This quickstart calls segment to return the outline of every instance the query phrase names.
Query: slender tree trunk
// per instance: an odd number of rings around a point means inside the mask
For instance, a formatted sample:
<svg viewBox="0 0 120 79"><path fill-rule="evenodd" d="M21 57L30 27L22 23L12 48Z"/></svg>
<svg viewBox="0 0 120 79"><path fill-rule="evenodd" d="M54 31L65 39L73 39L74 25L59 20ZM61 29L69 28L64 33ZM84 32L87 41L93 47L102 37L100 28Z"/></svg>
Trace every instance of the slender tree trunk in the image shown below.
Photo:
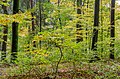
<svg viewBox="0 0 120 79"><path fill-rule="evenodd" d="M31 13L31 14L33 18L31 19L32 21L32 38L35 34L35 21L34 16L34 12ZM33 8L35 4L34 5L34 0L30 0L31 2L31 9L33 9ZM36 45L36 41L33 40L33 49L37 47Z"/></svg>
<svg viewBox="0 0 120 79"><path fill-rule="evenodd" d="M58 14L59 18L58 18L60 27L62 30L62 24L60 14L60 9L59 11L60 7L60 1L62 0L58 0L58 8L59 16Z"/></svg>
<svg viewBox="0 0 120 79"><path fill-rule="evenodd" d="M97 49L97 43L96 45L98 38L98 33L99 19L99 10L100 0L95 0L95 5L94 18L94 26L93 33L92 46L92 50L96 51Z"/></svg>
<svg viewBox="0 0 120 79"><path fill-rule="evenodd" d="M11 56L12 56L11 58L11 62L14 62L15 59L16 61L18 49L18 23L14 22L12 24L12 52ZM14 0L13 3L13 14L14 14L18 13L19 9L19 0Z"/></svg>
<svg viewBox="0 0 120 79"><path fill-rule="evenodd" d="M110 51L110 59L114 59L114 48L115 34L115 26L114 28L115 24L115 18L114 20L115 16L115 0L111 0L111 14L110 19L111 17L110 25L111 23L110 32L110 37L111 39L110 48L111 46Z"/></svg>
<svg viewBox="0 0 120 79"><path fill-rule="evenodd" d="M43 1L39 0L39 22L40 20L39 24L40 32L42 32L42 2ZM41 49L41 45L42 41L40 39L40 47Z"/></svg>
<svg viewBox="0 0 120 79"><path fill-rule="evenodd" d="M41 0L39 0L39 19L40 23L39 21L40 25L39 23L40 33L42 30L42 6L41 2L42 4Z"/></svg>
<svg viewBox="0 0 120 79"><path fill-rule="evenodd" d="M1 58L3 61L6 57L6 53L7 43L7 38L8 30L8 26L6 26L8 25L4 26L3 32L4 36L3 37L2 50L2 54ZM2 5L2 8L4 12L4 14L8 14L7 10L7 6ZM7 0L4 0L6 1L2 1L5 3L7 3Z"/></svg>
<svg viewBox="0 0 120 79"><path fill-rule="evenodd" d="M89 42L91 42L89 39L89 28L88 30L89 25L88 23L85 29L86 31L86 45L89 47L85 48L85 51L89 52L91 51L89 51L91 46L90 46ZM87 12L86 12L88 15L89 11L88 13L89 5L89 0L87 0L86 4ZM86 0L84 0L84 1L85 1Z"/></svg>
<svg viewBox="0 0 120 79"><path fill-rule="evenodd" d="M101 1L101 28L102 26L101 31L101 42L104 42L103 41L103 14L102 3L103 5L102 0ZM103 46L105 46L101 43L101 53L103 53Z"/></svg>
<svg viewBox="0 0 120 79"><path fill-rule="evenodd" d="M32 29L33 33L35 33L35 29L34 18L32 18ZM31 0L31 9L33 9L34 5L34 0ZM32 17L34 17L34 13L33 12L31 13Z"/></svg>
<svg viewBox="0 0 120 79"><path fill-rule="evenodd" d="M80 21L76 24L77 32L77 38L76 39L77 43L81 41L83 41L82 32L81 34L82 26L80 25ZM77 0L77 14L81 14L82 2L82 0ZM78 16L78 18L79 18L79 17Z"/></svg>

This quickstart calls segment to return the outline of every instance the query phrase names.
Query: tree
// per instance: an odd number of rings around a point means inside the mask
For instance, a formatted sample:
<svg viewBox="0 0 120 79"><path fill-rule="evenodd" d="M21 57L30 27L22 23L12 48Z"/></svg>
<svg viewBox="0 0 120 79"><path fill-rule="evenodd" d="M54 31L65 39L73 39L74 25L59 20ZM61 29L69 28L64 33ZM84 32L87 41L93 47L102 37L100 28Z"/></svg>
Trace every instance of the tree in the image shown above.
<svg viewBox="0 0 120 79"><path fill-rule="evenodd" d="M40 25L39 23L40 33L42 30L42 4L41 0L39 0L39 19L40 23L39 21Z"/></svg>
<svg viewBox="0 0 120 79"><path fill-rule="evenodd" d="M35 28L34 19L34 12L31 13L31 14L33 18L32 19L32 28L33 34L35 32ZM31 9L33 9L34 5L34 0L31 0Z"/></svg>
<svg viewBox="0 0 120 79"><path fill-rule="evenodd" d="M39 19L40 23L39 21L39 27L41 33L42 31L42 2L43 1L39 0ZM42 41L40 39L40 47L41 49L41 45Z"/></svg>
<svg viewBox="0 0 120 79"><path fill-rule="evenodd" d="M6 26L4 26L3 32L4 36L3 37L2 50L2 55L1 59L4 60L6 57L6 53L7 41L8 28L7 24ZM2 8L4 12L4 14L8 14L7 10L7 6L3 5L2 4ZM4 0L6 1L4 1L2 2L7 3L7 0Z"/></svg>
<svg viewBox="0 0 120 79"><path fill-rule="evenodd" d="M16 57L18 50L18 23L17 22L13 22L12 25L12 52L11 57L12 55L11 60L12 61L13 59L13 63L15 59L16 61L17 55ZM13 3L13 14L14 14L18 13L19 9L19 0L14 0Z"/></svg>
<svg viewBox="0 0 120 79"><path fill-rule="evenodd" d="M115 26L114 28L115 24L115 18L114 20L115 16L115 0L111 0L111 13L110 20L111 18L110 25L111 23L110 32L110 37L111 39L110 48L111 46L110 51L110 58L113 59L114 59L114 48L115 34Z"/></svg>
<svg viewBox="0 0 120 79"><path fill-rule="evenodd" d="M58 0L58 8L59 16L58 14L59 17L58 18L61 30L62 28L62 24L60 14L60 4L61 0Z"/></svg>
<svg viewBox="0 0 120 79"><path fill-rule="evenodd" d="M35 21L34 16L34 12L31 12L32 17L31 21L32 19L32 36L36 35L35 34L35 28L36 30L35 25ZM35 4L35 1L34 0L30 0L31 6L31 8L32 10ZM36 46L36 41L33 40L33 48L37 47Z"/></svg>
<svg viewBox="0 0 120 79"><path fill-rule="evenodd" d="M96 52L97 50L97 45L98 37L98 33L99 19L99 12L100 0L95 0L95 4L94 13L94 27L93 32L92 45L92 50ZM94 62L92 61L100 60L100 58L98 57L96 53L95 53L93 58L90 58L92 59L88 62Z"/></svg>
<svg viewBox="0 0 120 79"><path fill-rule="evenodd" d="M96 45L98 38L98 33L99 19L99 10L100 0L95 0L95 4L94 13L94 27L93 32L92 45L92 50L96 51L97 49L97 43Z"/></svg>
<svg viewBox="0 0 120 79"><path fill-rule="evenodd" d="M81 41L83 41L82 33L79 32L82 30L82 25L81 27L80 22L81 21L77 22L76 26L77 30L77 40L76 38L77 42L77 43ZM82 4L82 0L77 0L77 14L79 14L80 16L81 12Z"/></svg>

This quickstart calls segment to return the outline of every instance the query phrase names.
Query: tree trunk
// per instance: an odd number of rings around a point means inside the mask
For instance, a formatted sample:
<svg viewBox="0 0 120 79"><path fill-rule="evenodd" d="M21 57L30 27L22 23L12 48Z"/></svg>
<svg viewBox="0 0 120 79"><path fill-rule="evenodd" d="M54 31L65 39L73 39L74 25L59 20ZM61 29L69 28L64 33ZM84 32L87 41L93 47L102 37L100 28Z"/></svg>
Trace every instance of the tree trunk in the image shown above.
<svg viewBox="0 0 120 79"><path fill-rule="evenodd" d="M62 24L60 14L61 16L60 11L60 1L62 0L58 0L58 8L59 16L58 14L59 25L62 30Z"/></svg>
<svg viewBox="0 0 120 79"><path fill-rule="evenodd" d="M98 34L99 20L99 12L100 0L95 0L95 4L94 15L94 27L93 32L92 45L92 50L95 52L94 57L93 56L89 62L90 62L90 63L95 61L100 60L100 59L97 54L96 52L97 50L97 44L98 38Z"/></svg>
<svg viewBox="0 0 120 79"><path fill-rule="evenodd" d="M101 35L100 33L101 37L100 35L101 39L101 42L103 42L104 41L103 36L104 36L103 33L104 35L103 26L103 16L104 18L103 14L102 5L103 4L101 0L101 28L102 26L101 31ZM105 46L101 43L101 52L102 54L104 50L103 47Z"/></svg>
<svg viewBox="0 0 120 79"><path fill-rule="evenodd" d="M6 54L7 42L7 38L8 30L8 26L6 26L8 25L4 26L3 33L4 34L3 38L2 49L2 54L1 52L2 56L1 54L1 60L4 60L6 58ZM4 12L4 14L8 14L7 10L7 6L2 5L2 8ZM4 0L6 1L2 1L5 3L7 3L7 0Z"/></svg>
<svg viewBox="0 0 120 79"><path fill-rule="evenodd" d="M35 29L34 18L32 18L32 29L33 33L35 33ZM34 0L31 0L31 9L33 9L34 5ZM34 17L34 13L33 12L31 13L32 17Z"/></svg>
<svg viewBox="0 0 120 79"><path fill-rule="evenodd" d="M40 32L42 32L42 2L43 1L39 0L39 22L40 20L39 24ZM41 45L42 41L40 39L39 44L40 42L40 47L41 49Z"/></svg>
<svg viewBox="0 0 120 79"><path fill-rule="evenodd" d="M95 50L96 52L97 48L97 43L96 45L98 38L98 33L99 19L99 10L100 0L95 0L95 5L94 18L94 26L93 33L92 46L92 50Z"/></svg>
<svg viewBox="0 0 120 79"><path fill-rule="evenodd" d="M11 62L14 62L15 59L16 61L18 49L18 23L14 22L12 24L12 52L11 56L12 56L11 58ZM14 14L18 13L19 9L19 0L14 0L13 3L13 14Z"/></svg>
<svg viewBox="0 0 120 79"><path fill-rule="evenodd" d="M32 21L32 38L35 34L35 21L34 16L34 12L31 13L31 14L33 18L31 19ZM31 5L31 9L33 9L33 8L35 4L34 5L34 0L32 0L30 1ZM33 51L35 47L36 49L36 41L34 40L32 41L33 45Z"/></svg>
<svg viewBox="0 0 120 79"><path fill-rule="evenodd" d="M111 14L110 19L111 17L110 25L111 23L110 32L110 37L111 39L110 48L111 46L110 51L110 59L114 59L114 48L115 34L115 26L114 28L115 22L115 18L114 20L115 16L115 0L111 0Z"/></svg>

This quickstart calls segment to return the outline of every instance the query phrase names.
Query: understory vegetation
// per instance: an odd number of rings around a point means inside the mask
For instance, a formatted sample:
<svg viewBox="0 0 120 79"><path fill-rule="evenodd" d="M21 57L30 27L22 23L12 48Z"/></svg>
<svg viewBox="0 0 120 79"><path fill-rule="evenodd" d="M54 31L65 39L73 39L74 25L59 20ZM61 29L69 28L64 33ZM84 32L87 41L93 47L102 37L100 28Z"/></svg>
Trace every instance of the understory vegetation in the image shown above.
<svg viewBox="0 0 120 79"><path fill-rule="evenodd" d="M119 1L111 0L0 0L0 79L120 79L120 30L120 8Z"/></svg>

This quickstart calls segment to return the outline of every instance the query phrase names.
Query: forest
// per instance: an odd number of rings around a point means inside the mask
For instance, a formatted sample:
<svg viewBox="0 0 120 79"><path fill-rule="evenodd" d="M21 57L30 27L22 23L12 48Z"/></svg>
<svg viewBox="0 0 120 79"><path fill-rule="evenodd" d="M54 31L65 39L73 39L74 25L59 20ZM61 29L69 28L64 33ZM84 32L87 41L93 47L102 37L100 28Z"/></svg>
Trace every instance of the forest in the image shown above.
<svg viewBox="0 0 120 79"><path fill-rule="evenodd" d="M0 0L0 79L120 79L120 34L120 0Z"/></svg>

